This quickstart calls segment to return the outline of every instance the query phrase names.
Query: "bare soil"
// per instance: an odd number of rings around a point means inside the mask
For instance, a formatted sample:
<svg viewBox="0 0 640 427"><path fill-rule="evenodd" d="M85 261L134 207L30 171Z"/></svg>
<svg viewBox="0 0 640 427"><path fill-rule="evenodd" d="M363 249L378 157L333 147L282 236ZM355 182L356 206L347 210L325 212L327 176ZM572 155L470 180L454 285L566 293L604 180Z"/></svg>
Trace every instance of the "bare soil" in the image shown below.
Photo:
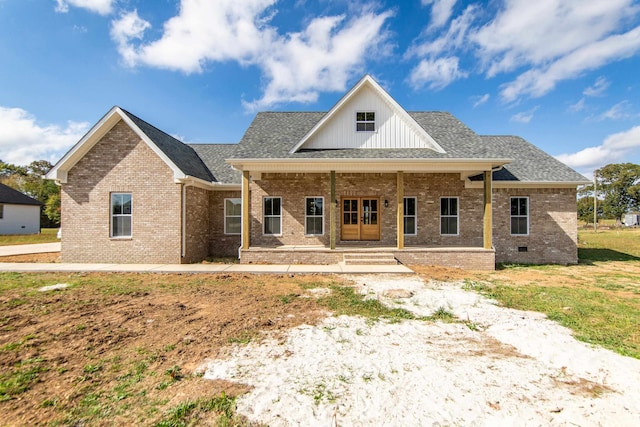
<svg viewBox="0 0 640 427"><path fill-rule="evenodd" d="M285 298L303 293L303 287L332 281L328 276L309 275L292 278L275 275L251 276L238 274L196 275L120 274L116 284L112 275L105 272L66 276L71 281L82 282L66 289L44 292L16 288L0 294L0 375L7 375L26 361L35 361L29 366L43 366L46 370L39 373L37 381L25 392L0 404L3 425L36 425L54 421L68 425L83 425L83 414L77 407L102 412L97 421L92 417L91 425L110 425L153 424L166 409L184 401L217 396L222 391L232 396L247 390L242 385L204 380L195 376L178 382L174 380L190 373L207 358L215 358L220 350L231 343L250 341L264 332L279 333L301 324L314 324L327 314L310 298ZM64 276L51 274L48 284L53 285L64 280ZM126 407L110 402L119 398L128 399ZM99 405L90 406L87 399L94 399ZM149 406L149 402L160 402L158 408ZM123 382L129 378L133 384L124 387Z"/></svg>

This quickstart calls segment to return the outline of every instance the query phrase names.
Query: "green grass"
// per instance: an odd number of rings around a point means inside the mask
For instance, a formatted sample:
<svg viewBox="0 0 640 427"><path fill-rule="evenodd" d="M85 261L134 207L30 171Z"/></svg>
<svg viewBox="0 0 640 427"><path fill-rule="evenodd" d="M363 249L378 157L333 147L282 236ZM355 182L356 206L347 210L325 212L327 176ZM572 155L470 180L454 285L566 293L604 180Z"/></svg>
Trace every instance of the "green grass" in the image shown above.
<svg viewBox="0 0 640 427"><path fill-rule="evenodd" d="M216 425L221 427L234 426L244 426L249 424L235 415L235 409L236 407L235 398L227 396L224 392L219 396L209 399L190 400L177 405L169 410L161 421L155 424L155 427L180 427L197 425L199 418L202 414L212 412L217 415Z"/></svg>
<svg viewBox="0 0 640 427"><path fill-rule="evenodd" d="M584 229L579 231L578 235L579 249L579 259L582 261L629 261L640 260L640 228L619 228L621 229L603 230L596 232Z"/></svg>
<svg viewBox="0 0 640 427"><path fill-rule="evenodd" d="M640 359L640 307L630 302L628 298L595 290L572 287L555 287L530 285L524 286L515 286L508 284L497 284L475 284L474 289L487 296L496 299L504 306L517 309L543 312L551 319L573 330L575 338L588 343L599 345L624 355Z"/></svg>
<svg viewBox="0 0 640 427"><path fill-rule="evenodd" d="M331 294L327 296L319 298L318 303L328 308L337 315L352 315L361 316L373 320L385 319L396 321L416 318L412 313L406 310L398 308L388 308L376 299L366 299L364 295L358 294L350 287L338 285L330 285Z"/></svg>
<svg viewBox="0 0 640 427"><path fill-rule="evenodd" d="M0 236L0 246L15 245L29 244L58 242L57 236L58 228L52 228L48 229L46 228L42 228L40 234L26 235L4 235Z"/></svg>

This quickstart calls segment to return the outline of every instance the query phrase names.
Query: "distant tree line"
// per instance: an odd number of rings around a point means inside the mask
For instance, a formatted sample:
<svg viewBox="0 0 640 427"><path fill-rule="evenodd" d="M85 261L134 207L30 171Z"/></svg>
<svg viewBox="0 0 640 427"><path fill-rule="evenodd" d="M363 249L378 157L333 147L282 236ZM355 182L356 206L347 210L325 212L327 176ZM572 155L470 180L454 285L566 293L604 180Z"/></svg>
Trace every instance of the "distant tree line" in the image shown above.
<svg viewBox="0 0 640 427"><path fill-rule="evenodd" d="M640 165L631 163L621 163L619 164L610 164L598 169L594 173L596 186L595 190L597 199L597 219L613 219L621 223L627 213L640 211ZM578 192L577 212L580 220L593 223L594 215L594 183L580 188Z"/></svg>
<svg viewBox="0 0 640 427"><path fill-rule="evenodd" d="M14 165L0 160L0 183L4 184L25 194L43 203L44 207L41 211L41 227L46 228L52 228L59 227L60 223L60 188L51 180L44 179L44 175L54 166L46 160L39 160L31 162L29 165L25 166Z"/></svg>

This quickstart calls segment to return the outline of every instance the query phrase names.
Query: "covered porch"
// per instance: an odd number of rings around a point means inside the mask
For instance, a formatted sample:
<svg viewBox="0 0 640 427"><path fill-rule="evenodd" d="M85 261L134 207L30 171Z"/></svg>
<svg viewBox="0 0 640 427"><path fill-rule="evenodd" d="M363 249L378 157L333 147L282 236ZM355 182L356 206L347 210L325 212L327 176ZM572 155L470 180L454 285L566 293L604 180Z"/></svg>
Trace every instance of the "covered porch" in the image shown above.
<svg viewBox="0 0 640 427"><path fill-rule="evenodd" d="M506 163L508 159L473 160L465 159L357 159L307 159L294 162L280 159L255 161L244 159L232 165L243 171L240 263L270 264L330 264L356 262L358 258L374 263L371 254L384 254L381 258L392 259L394 263L450 266L468 269L495 269L495 252L493 244L492 191L492 172ZM276 196L282 199L281 234L276 236L265 236L263 230L261 201ZM309 236L305 229L306 216L298 210L311 195L322 197L323 227L321 235ZM456 198L456 230L451 236L441 232L441 204L443 199ZM407 198L414 199L415 218L411 219L405 211ZM468 177L482 175L482 187L471 186ZM407 231L407 221L414 221L414 232Z"/></svg>

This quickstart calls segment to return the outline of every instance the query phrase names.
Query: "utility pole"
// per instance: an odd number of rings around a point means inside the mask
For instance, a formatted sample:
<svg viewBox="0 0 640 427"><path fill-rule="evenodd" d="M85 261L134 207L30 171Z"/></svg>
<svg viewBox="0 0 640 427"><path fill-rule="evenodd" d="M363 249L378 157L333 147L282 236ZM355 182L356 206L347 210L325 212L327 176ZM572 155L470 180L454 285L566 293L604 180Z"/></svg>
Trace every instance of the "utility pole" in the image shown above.
<svg viewBox="0 0 640 427"><path fill-rule="evenodd" d="M594 193L593 197L594 205L594 232L598 233L597 232L597 182L596 171L594 171Z"/></svg>

